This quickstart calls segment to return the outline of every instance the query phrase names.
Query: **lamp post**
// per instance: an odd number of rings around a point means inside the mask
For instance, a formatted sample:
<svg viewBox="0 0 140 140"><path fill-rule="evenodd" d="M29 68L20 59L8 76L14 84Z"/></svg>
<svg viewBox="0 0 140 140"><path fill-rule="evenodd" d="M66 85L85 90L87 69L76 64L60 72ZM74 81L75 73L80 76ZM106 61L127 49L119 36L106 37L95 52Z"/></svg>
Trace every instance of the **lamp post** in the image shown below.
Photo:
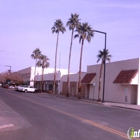
<svg viewBox="0 0 140 140"><path fill-rule="evenodd" d="M4 66L9 67L10 67L10 70L9 70L11 74L11 66L7 65Z"/></svg>
<svg viewBox="0 0 140 140"><path fill-rule="evenodd" d="M104 72L103 85L103 91L102 104L104 102L104 98L105 90L105 79L106 65L106 61L104 61ZM106 47L107 33L106 32L98 31L99 30L94 30L94 32L100 33L105 35L105 44L104 48L106 51Z"/></svg>

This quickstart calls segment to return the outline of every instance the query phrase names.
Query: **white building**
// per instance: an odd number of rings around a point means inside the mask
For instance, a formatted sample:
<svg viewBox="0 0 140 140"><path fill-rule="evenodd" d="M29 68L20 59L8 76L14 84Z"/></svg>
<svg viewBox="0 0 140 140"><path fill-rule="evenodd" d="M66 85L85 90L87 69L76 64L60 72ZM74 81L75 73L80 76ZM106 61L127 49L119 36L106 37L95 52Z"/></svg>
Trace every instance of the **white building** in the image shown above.
<svg viewBox="0 0 140 140"><path fill-rule="evenodd" d="M43 75L43 77L44 85L43 90L48 92L52 92L53 88L54 75L54 71L49 71L49 72ZM59 94L61 91L61 83L60 85L61 81L61 77L64 75L68 74L68 70L66 69L60 69L56 71L56 94ZM39 75L36 75L35 79L36 83L36 85L37 89L41 89L42 73L41 75L37 74Z"/></svg>
<svg viewBox="0 0 140 140"><path fill-rule="evenodd" d="M140 59L138 58L134 59L133 59L115 62L107 63L106 66L106 72L105 85L105 89L104 94L105 92L104 99L106 101L116 102L125 103L126 101L126 97L127 99L127 103L140 105L140 77L139 73L140 67ZM86 97L88 98L97 100L98 98L98 90L99 80L100 64L96 65L87 66L87 74L93 73L94 74L95 74L92 79L92 80L87 83L86 80L82 82L86 85L86 91L85 95L87 95ZM101 79L102 83L102 89L101 93L104 93L103 92L103 79ZM102 76L103 78L103 74L102 72ZM101 95L102 98L102 94Z"/></svg>
<svg viewBox="0 0 140 140"><path fill-rule="evenodd" d="M42 68L40 67L36 67L36 74L35 71L35 67L28 67L30 68L26 68L18 71L16 72L19 73L22 77L25 83L31 85L29 86L34 86L34 79L35 81L39 81L41 80L42 72ZM53 80L54 72L54 68L45 68L44 71L44 81L45 79L51 81ZM60 82L60 77L63 75L68 73L68 70L66 69L56 69L57 73L56 80L59 80ZM46 75L47 74L49 75Z"/></svg>
<svg viewBox="0 0 140 140"><path fill-rule="evenodd" d="M140 69L140 58L136 58L134 59L126 60L114 62L111 62L106 64L105 83L104 100L107 101L114 102L125 103L127 97L127 103L130 104L135 104L140 105L140 77L139 73ZM98 90L99 82L100 64L95 64L97 65L93 65L87 66L87 72L82 73L82 85L81 96L87 98L95 100L99 99L98 98ZM61 70L57 70L56 79L56 81L57 93L64 94L66 94L67 90L67 73L68 73L67 69L59 69ZM54 69L52 68L48 68L44 70L44 74L43 78L45 82L44 86L44 90L48 91L53 89L52 88L54 75ZM30 67L19 71L17 72L20 73L23 78L25 82L29 82L31 86L32 85L34 84L34 67ZM71 96L76 96L78 92L78 79L79 73L75 73L77 74L70 74L70 90L69 92ZM37 67L36 71L36 75L35 79L37 88L40 88L41 82L42 68ZM102 84L101 91L101 100L103 96L103 94L102 96L103 90L103 77L101 80ZM103 70L102 72L102 78L103 76Z"/></svg>

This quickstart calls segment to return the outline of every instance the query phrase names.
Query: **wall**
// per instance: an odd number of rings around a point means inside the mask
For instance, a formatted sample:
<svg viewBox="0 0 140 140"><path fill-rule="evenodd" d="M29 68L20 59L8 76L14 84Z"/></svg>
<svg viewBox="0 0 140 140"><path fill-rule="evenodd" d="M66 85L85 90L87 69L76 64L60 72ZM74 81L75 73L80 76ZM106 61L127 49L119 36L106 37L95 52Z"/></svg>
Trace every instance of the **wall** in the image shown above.
<svg viewBox="0 0 140 140"><path fill-rule="evenodd" d="M104 100L107 101L119 102L124 103L124 92L125 88L127 88L131 91L131 89L129 89L131 86L129 88L129 85L118 84L114 84L113 82L121 70L127 70L134 69L138 69L139 65L139 59L137 58L135 59L133 59L121 61L109 63L106 64L106 72L105 87L105 91ZM95 84L96 84L95 91L95 99L97 99L98 95L98 91L99 75L100 65L99 64L97 65L88 66L87 69L87 73L91 73L95 72L96 73L96 77ZM103 88L103 78L102 80L102 90ZM102 92L104 91L101 91L101 98L102 96ZM90 98L94 97L90 95ZM128 102L131 103L131 101ZM102 75L103 77L103 72ZM92 90L91 92L93 92Z"/></svg>
<svg viewBox="0 0 140 140"><path fill-rule="evenodd" d="M140 75L139 73L138 80L138 85L137 92L138 90L137 95L137 104L140 105ZM140 57L139 59L139 63L138 64L139 66L138 69L140 73Z"/></svg>
<svg viewBox="0 0 140 140"><path fill-rule="evenodd" d="M45 69L43 77L43 79L45 83L44 90L48 87L47 85L51 83L53 86L54 76L54 69L50 68L46 68L48 69ZM57 92L59 95L62 90L62 87L60 85L61 75L62 77L65 73L66 75L68 71L67 69L59 69L59 71L57 71L56 76L57 87L56 85L57 89ZM35 76L35 80L39 82L40 81L42 81L42 70L41 72L42 68L38 68L37 71L37 75ZM39 71L40 69L40 73L39 75ZM38 87L40 88L39 85Z"/></svg>
<svg viewBox="0 0 140 140"><path fill-rule="evenodd" d="M137 90L138 86L136 85L132 86L131 87L131 98L130 96L131 100L130 102L133 104L136 104L137 102Z"/></svg>
<svg viewBox="0 0 140 140"><path fill-rule="evenodd" d="M31 67L28 67L30 68L26 68L18 71L16 72L19 73L22 77L24 81L25 82L30 81L31 71Z"/></svg>
<svg viewBox="0 0 140 140"><path fill-rule="evenodd" d="M75 96L76 96L76 93L78 89L76 88L78 87L77 84L79 83L75 82L70 82L70 95Z"/></svg>
<svg viewBox="0 0 140 140"><path fill-rule="evenodd" d="M74 86L75 89L73 90L76 90L75 96L76 95L78 91L78 87L79 73L75 73L77 74L70 74L70 85L69 92L71 96L72 94L71 88L73 83L75 87ZM67 81L67 75L63 75L61 78L60 85L60 90L61 88L60 93L65 94L66 94L67 90L66 87L67 89L67 83L66 85ZM82 88L81 91L82 89L81 94L83 98L83 95L85 95L85 88L84 84ZM82 72L81 75L81 81L84 76L85 76L86 72Z"/></svg>

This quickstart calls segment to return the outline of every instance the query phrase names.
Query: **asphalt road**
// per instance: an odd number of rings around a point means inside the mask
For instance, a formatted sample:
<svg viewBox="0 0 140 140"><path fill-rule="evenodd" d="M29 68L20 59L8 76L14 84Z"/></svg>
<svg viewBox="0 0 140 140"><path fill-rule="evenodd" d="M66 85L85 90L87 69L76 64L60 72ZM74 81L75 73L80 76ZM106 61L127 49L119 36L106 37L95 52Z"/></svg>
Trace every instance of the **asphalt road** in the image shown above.
<svg viewBox="0 0 140 140"><path fill-rule="evenodd" d="M38 94L30 93L24 93L11 90L7 89L0 88L0 99L5 105L9 107L9 110L7 112L9 117L5 116L5 118L9 119L8 121L14 125L14 127L10 129L5 129L4 131L0 131L0 140L121 140L128 139L126 134L128 129L133 126L136 130L140 129L140 122L139 124L140 116L140 111L135 111L131 110L114 108L96 104L88 103L83 102L79 100L74 100L62 98L46 94L36 93Z"/></svg>

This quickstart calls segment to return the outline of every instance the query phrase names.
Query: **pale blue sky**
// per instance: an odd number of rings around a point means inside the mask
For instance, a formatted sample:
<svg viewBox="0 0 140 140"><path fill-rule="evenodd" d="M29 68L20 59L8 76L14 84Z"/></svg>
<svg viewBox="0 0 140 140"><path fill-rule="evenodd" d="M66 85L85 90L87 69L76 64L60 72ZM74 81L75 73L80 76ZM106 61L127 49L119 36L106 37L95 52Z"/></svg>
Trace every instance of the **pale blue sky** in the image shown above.
<svg viewBox="0 0 140 140"><path fill-rule="evenodd" d="M56 43L56 34L52 34L51 29L56 19L61 19L65 25L71 13L76 13L80 15L81 22L88 22L95 30L99 30L107 33L107 48L113 56L111 62L116 61L140 57L140 0L71 0L69 1L63 0L0 0L0 73L10 69L4 65L11 65L13 71L15 71L32 66L34 66L35 61L30 58L32 51L36 48L40 48L43 54L46 54L50 59L50 67L54 67L54 58ZM91 65L96 64L98 51L104 49L104 35L96 33L92 39L91 43L85 43L84 48L82 66L82 71L86 71L87 65ZM59 54L61 54L60 68L67 68L71 32L66 27L67 31L63 34L64 35L60 34L58 51L58 68L59 66ZM72 57L71 62L71 72L78 72L79 66L80 45L77 38L73 43Z"/></svg>

